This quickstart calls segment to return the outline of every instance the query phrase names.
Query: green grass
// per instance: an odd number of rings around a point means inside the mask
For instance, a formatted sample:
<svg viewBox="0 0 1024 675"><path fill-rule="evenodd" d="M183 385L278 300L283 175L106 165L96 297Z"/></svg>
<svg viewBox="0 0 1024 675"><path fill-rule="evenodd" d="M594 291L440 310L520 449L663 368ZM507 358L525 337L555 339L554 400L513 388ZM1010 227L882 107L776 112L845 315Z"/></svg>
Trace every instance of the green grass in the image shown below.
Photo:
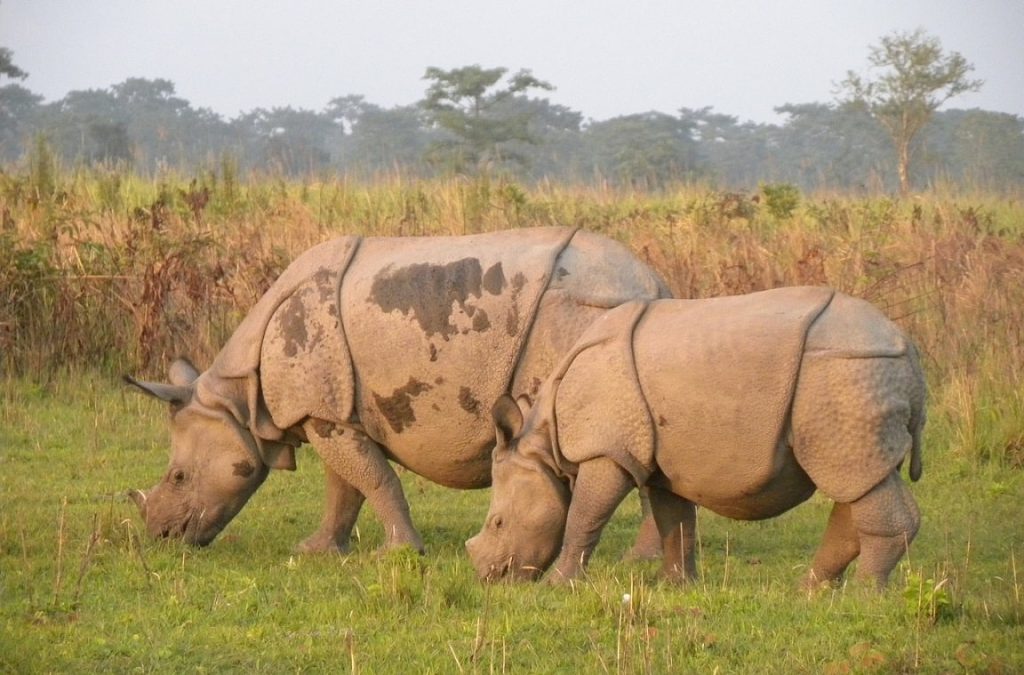
<svg viewBox="0 0 1024 675"><path fill-rule="evenodd" d="M923 512L923 529L883 595L850 584L808 596L795 586L820 538L830 504L818 497L782 517L762 523L739 523L701 512L701 582L683 589L658 582L655 563L620 562L638 516L638 504L630 498L609 526L586 579L570 589L533 585L479 585L461 546L483 521L489 493L448 491L405 472L401 477L429 552L422 558L407 551L377 553L383 535L371 512L363 512L353 553L348 556L296 556L291 548L318 523L322 491L320 463L311 449L300 450L298 472L274 474L215 543L202 551L140 537L141 522L123 490L153 485L165 469L167 450L164 410L105 376L87 373L53 377L47 385L20 379L0 380L0 672L437 672L780 672L1020 672L1024 667L1024 531L1019 513L1024 494L1023 472L976 461L956 450L947 425L933 424L927 435L925 477L912 488Z"/></svg>

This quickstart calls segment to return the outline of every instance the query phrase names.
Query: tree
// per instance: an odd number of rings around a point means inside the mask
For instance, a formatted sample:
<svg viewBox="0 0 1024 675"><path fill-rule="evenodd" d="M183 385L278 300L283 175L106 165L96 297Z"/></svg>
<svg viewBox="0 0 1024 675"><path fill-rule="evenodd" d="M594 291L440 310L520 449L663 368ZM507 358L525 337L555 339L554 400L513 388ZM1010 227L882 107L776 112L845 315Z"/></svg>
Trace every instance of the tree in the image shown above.
<svg viewBox="0 0 1024 675"><path fill-rule="evenodd" d="M29 74L13 64L13 52L8 48L0 47L0 75L15 79L19 79L24 80Z"/></svg>
<svg viewBox="0 0 1024 675"><path fill-rule="evenodd" d="M325 113L340 130L335 139L334 165L344 172L371 178L386 172L409 172L414 175L422 173L422 160L432 136L424 120L424 111L417 105L402 106L386 109L368 102L360 95L350 95L330 100Z"/></svg>
<svg viewBox="0 0 1024 675"><path fill-rule="evenodd" d="M306 109L297 109L288 106L269 109L258 108L239 118L238 122L246 127L254 134L258 152L262 151L261 164L289 175L301 175L318 171L327 166L331 159L328 149L332 136L340 130L329 117Z"/></svg>
<svg viewBox="0 0 1024 675"><path fill-rule="evenodd" d="M775 108L776 112L787 116L786 122L775 134L777 142L775 156L778 162L776 172L772 180L795 183L806 191L838 186L856 187L884 184L886 178L893 177L886 171L891 168L885 130L860 106L847 104L838 106L816 103L788 104Z"/></svg>
<svg viewBox="0 0 1024 675"><path fill-rule="evenodd" d="M479 64L446 71L435 67L428 68L424 77L432 82L421 105L435 125L450 133L451 138L435 144L434 149L457 170L480 170L507 160L521 162L523 158L506 147L512 142L532 143L536 141L529 129L531 116L528 110L511 111L506 104L510 98L523 97L531 89L553 90L553 86L536 78L527 70L521 70L510 77L502 87L500 83L508 71L504 68L484 69Z"/></svg>
<svg viewBox="0 0 1024 675"><path fill-rule="evenodd" d="M672 182L691 178L698 173L700 162L692 124L678 117L652 111L645 113L622 116L591 124L586 131L586 136L593 153L595 168L602 177L620 184L649 189L660 189Z"/></svg>
<svg viewBox="0 0 1024 675"><path fill-rule="evenodd" d="M923 134L922 144L925 161L920 162L915 175L934 181L952 180L961 185L985 189L1005 189L1024 184L1024 118L1010 114L973 109L969 110L950 110L939 112Z"/></svg>
<svg viewBox="0 0 1024 675"><path fill-rule="evenodd" d="M863 77L850 70L839 86L840 101L861 104L886 129L892 140L897 156L897 170L902 194L910 191L910 166L916 138L938 108L949 99L963 93L979 90L984 82L967 78L973 67L959 52L944 53L939 40L918 29L912 32L896 32L882 38L879 45L871 47L868 62L878 72L873 78Z"/></svg>
<svg viewBox="0 0 1024 675"><path fill-rule="evenodd" d="M21 152L23 143L30 135L30 131L35 121L43 98L18 84L9 84L0 88L0 162L16 160Z"/></svg>

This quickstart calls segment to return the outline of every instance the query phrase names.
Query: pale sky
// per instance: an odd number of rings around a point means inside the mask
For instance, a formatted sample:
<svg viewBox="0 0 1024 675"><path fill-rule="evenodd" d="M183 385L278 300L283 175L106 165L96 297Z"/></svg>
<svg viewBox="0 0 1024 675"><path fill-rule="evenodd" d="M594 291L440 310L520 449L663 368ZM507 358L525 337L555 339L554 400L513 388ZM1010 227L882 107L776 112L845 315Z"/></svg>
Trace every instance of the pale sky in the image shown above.
<svg viewBox="0 0 1024 675"><path fill-rule="evenodd" d="M431 65L446 69L475 64L528 70L557 89L537 94L597 120L652 110L673 114L681 107L711 107L744 121L777 122L773 108L788 103L831 102L835 84L851 69L865 71L869 46L894 30L907 31L920 27L975 65L972 77L986 80L981 92L956 98L946 107L979 108L1024 116L1024 0L707 0L700 2L657 0L474 0L287 0L0 0L0 45L14 50L14 63L31 75L22 84L51 102L76 89L105 88L131 77L164 78L174 81L179 96L231 119L243 111L287 105L321 111L332 98L354 93L384 107L414 103L425 95L424 71Z"/></svg>

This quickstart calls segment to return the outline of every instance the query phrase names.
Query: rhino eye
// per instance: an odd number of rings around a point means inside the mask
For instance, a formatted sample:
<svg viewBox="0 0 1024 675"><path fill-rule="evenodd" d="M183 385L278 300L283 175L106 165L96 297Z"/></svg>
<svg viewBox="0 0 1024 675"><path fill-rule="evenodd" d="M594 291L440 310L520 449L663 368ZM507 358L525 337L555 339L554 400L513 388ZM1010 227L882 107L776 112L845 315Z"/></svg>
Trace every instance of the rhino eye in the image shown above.
<svg viewBox="0 0 1024 675"><path fill-rule="evenodd" d="M501 515L496 515L491 519L491 524L494 529L500 529L503 525L503 519Z"/></svg>
<svg viewBox="0 0 1024 675"><path fill-rule="evenodd" d="M176 485L182 485L185 481L187 476L184 470L180 469L177 469L172 472L171 477L171 481Z"/></svg>

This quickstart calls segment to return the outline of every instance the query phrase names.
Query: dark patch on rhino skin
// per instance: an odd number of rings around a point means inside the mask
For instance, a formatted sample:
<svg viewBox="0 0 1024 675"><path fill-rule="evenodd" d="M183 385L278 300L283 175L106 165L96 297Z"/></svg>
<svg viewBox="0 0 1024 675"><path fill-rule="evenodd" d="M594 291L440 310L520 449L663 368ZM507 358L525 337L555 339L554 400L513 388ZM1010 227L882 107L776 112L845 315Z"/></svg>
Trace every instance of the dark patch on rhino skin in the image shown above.
<svg viewBox="0 0 1024 675"><path fill-rule="evenodd" d="M376 274L368 300L378 305L384 312L399 311L404 315L412 314L428 337L439 333L446 341L457 330L450 320L452 304L456 303L463 312L471 313L474 309L466 304L471 296L481 297L483 277L481 266L478 258L465 258L445 265L425 264L414 264L394 271L389 267Z"/></svg>
<svg viewBox="0 0 1024 675"><path fill-rule="evenodd" d="M542 380L537 377L533 377L531 383L529 390L529 396L534 399L536 398L542 384Z"/></svg>
<svg viewBox="0 0 1024 675"><path fill-rule="evenodd" d="M284 349L286 356L293 357L302 349L306 347L308 336L306 328L305 306L302 298L303 292L295 292L284 304L279 311L281 313L280 324L281 335L285 342Z"/></svg>
<svg viewBox="0 0 1024 675"><path fill-rule="evenodd" d="M498 262L490 267L483 275L483 288L489 293L493 295L499 295L506 286L507 282L503 272L502 263Z"/></svg>
<svg viewBox="0 0 1024 675"><path fill-rule="evenodd" d="M659 427L663 427L668 426L668 421L663 415L659 415L657 423Z"/></svg>
<svg viewBox="0 0 1024 675"><path fill-rule="evenodd" d="M482 309L478 309L474 316L473 315L472 329L478 332L482 332L488 330L491 325L487 313Z"/></svg>
<svg viewBox="0 0 1024 675"><path fill-rule="evenodd" d="M330 438L337 428L335 424L331 422L317 418L312 419L312 426L315 433L322 438Z"/></svg>
<svg viewBox="0 0 1024 675"><path fill-rule="evenodd" d="M326 303L330 303L334 300L335 288L332 272L326 268L322 268L314 274L313 279L319 293L319 301Z"/></svg>
<svg viewBox="0 0 1024 675"><path fill-rule="evenodd" d="M556 272L556 276L559 281L571 274L563 267L559 266Z"/></svg>
<svg viewBox="0 0 1024 675"><path fill-rule="evenodd" d="M376 405L387 421L389 426L398 434L417 420L412 405L412 398L432 388L429 384L410 378L407 383L393 392L391 396L383 397L376 393L373 394Z"/></svg>
<svg viewBox="0 0 1024 675"><path fill-rule="evenodd" d="M233 464L233 475L239 476L246 478L252 475L256 469L249 461L241 461Z"/></svg>
<svg viewBox="0 0 1024 675"><path fill-rule="evenodd" d="M439 386L444 384L446 380L441 376L439 376L435 378L434 383Z"/></svg>
<svg viewBox="0 0 1024 675"><path fill-rule="evenodd" d="M459 391L458 401L461 408L467 412L479 418L480 414L481 404L479 400L474 397L471 391L468 387L462 386Z"/></svg>
<svg viewBox="0 0 1024 675"><path fill-rule="evenodd" d="M437 359L438 351L436 347L433 343L430 343L429 348L429 360L434 363Z"/></svg>
<svg viewBox="0 0 1024 675"><path fill-rule="evenodd" d="M518 303L519 295L526 283L526 277L522 272L518 272L513 276L512 283L512 288L511 307L506 319L506 334L513 337L519 333L519 307Z"/></svg>

